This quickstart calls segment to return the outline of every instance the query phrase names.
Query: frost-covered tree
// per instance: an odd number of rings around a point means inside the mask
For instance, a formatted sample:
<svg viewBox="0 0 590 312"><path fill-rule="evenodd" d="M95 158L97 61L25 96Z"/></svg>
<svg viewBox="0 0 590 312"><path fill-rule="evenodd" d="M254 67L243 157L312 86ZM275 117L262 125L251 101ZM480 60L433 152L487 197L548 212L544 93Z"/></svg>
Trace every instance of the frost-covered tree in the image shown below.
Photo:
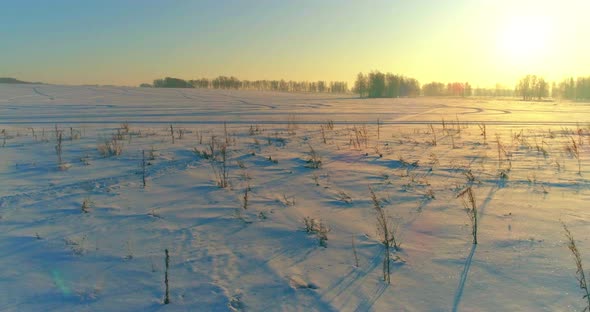
<svg viewBox="0 0 590 312"><path fill-rule="evenodd" d="M368 83L367 78L361 71L357 76L354 87L353 92L358 93L361 98L367 96L367 91Z"/></svg>
<svg viewBox="0 0 590 312"><path fill-rule="evenodd" d="M377 98L382 97L384 96L385 86L385 75L382 73L378 71L374 71L369 74L368 79L368 97L373 98Z"/></svg>
<svg viewBox="0 0 590 312"><path fill-rule="evenodd" d="M521 79L516 86L516 92L522 97L524 101L528 101L534 98L540 100L544 97L548 97L548 88L549 84L541 77L534 75L527 75Z"/></svg>

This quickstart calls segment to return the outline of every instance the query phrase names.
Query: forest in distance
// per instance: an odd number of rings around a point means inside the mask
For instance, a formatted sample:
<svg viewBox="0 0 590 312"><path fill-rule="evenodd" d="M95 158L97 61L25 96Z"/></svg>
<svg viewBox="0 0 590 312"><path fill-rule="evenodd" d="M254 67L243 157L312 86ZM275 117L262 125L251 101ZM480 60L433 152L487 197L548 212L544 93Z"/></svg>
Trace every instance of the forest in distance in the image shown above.
<svg viewBox="0 0 590 312"><path fill-rule="evenodd" d="M580 101L590 100L590 76L566 78L559 82L548 82L545 78L535 75L527 75L522 77L513 88L498 84L492 88L473 87L469 82L452 82L446 83L433 81L422 85L417 79L396 74L373 71L367 74L359 73L353 86L349 88L348 83L343 81L322 81L264 80L241 80L233 76L219 76L213 79L204 78L192 80L168 77L153 80L153 84L143 83L139 87L172 88L194 88L248 90L290 92L333 93L350 93L357 94L362 98L389 98L427 96L453 96L458 97L481 96L508 97L519 97L526 101L550 98L556 98Z"/></svg>

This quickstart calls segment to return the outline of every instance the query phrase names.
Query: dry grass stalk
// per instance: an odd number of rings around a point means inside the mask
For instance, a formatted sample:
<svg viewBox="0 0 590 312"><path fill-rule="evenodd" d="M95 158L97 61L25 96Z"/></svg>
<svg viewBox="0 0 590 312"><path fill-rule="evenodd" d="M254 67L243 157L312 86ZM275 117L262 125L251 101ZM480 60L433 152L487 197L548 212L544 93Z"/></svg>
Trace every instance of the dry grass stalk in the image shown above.
<svg viewBox="0 0 590 312"><path fill-rule="evenodd" d="M482 124L478 124L479 127L481 131L481 135L482 135L484 139L484 143L482 144L487 145L487 135L486 126L483 122Z"/></svg>
<svg viewBox="0 0 590 312"><path fill-rule="evenodd" d="M93 206L93 202L89 199L91 198L85 197L87 198L84 198L81 208L82 212L87 213L89 213L92 206Z"/></svg>
<svg viewBox="0 0 590 312"><path fill-rule="evenodd" d="M353 252L354 257L355 261L355 267L359 268L359 261L357 252L356 247L354 236L355 235L350 236L352 237L351 241Z"/></svg>
<svg viewBox="0 0 590 312"><path fill-rule="evenodd" d="M62 139L63 131L58 131L56 125L56 144L55 148L58 160L58 166L61 167L63 163L62 160Z"/></svg>
<svg viewBox="0 0 590 312"><path fill-rule="evenodd" d="M469 186L458 194L456 198L462 198L464 207L469 218L472 226L473 245L478 243L477 237L478 225L478 214L476 202L473 193L472 188Z"/></svg>
<svg viewBox="0 0 590 312"><path fill-rule="evenodd" d="M433 146L437 146L437 138L435 130L432 124L429 124L429 128L432 135L432 139L431 143Z"/></svg>
<svg viewBox="0 0 590 312"><path fill-rule="evenodd" d="M321 157L309 143L308 145L310 149L309 155L309 159L307 161L308 167L313 169L317 169L321 167L322 163Z"/></svg>
<svg viewBox="0 0 590 312"><path fill-rule="evenodd" d="M371 195L371 199L373 203L373 207L376 213L377 225L377 232L379 236L379 239L385 248L385 251L383 265L383 279L389 284L391 284L390 273L390 251L392 247L396 250L399 250L399 246L396 240L395 235L395 230L381 203L377 198L372 188L369 185L369 190Z"/></svg>
<svg viewBox="0 0 590 312"><path fill-rule="evenodd" d="M170 126L170 135L172 140L172 144L176 143L175 142L174 128L173 127L171 123Z"/></svg>
<svg viewBox="0 0 590 312"><path fill-rule="evenodd" d="M245 189L243 197L243 204L242 208L245 210L249 209L248 208L249 198L249 192L250 186L248 185Z"/></svg>
<svg viewBox="0 0 590 312"><path fill-rule="evenodd" d="M168 276L169 266L169 254L168 249L165 249L165 295L164 304L168 304L170 303L169 292L169 280Z"/></svg>
<svg viewBox="0 0 590 312"><path fill-rule="evenodd" d="M329 130L334 130L334 121L332 120L327 120L325 126L326 129Z"/></svg>
<svg viewBox="0 0 590 312"><path fill-rule="evenodd" d="M564 229L567 240L567 245L572 254L573 255L577 270L576 273L576 278L579 284L580 289L584 291L583 299L587 299L587 305L583 311L590 311L590 293L584 271L583 269L581 256L577 247L574 240L573 236L567 227L565 223L561 222Z"/></svg>
<svg viewBox="0 0 590 312"><path fill-rule="evenodd" d="M571 141L571 145L567 144L566 147L566 151L577 160L578 164L578 174L581 174L581 167L580 150L578 145L573 137L570 137Z"/></svg>
<svg viewBox="0 0 590 312"><path fill-rule="evenodd" d="M323 142L325 145L327 142L325 132L324 126L322 125L320 125L320 130Z"/></svg>
<svg viewBox="0 0 590 312"><path fill-rule="evenodd" d="M227 164L227 146L224 144L220 147L219 152L221 159L217 161L213 160L211 164L217 181L217 185L221 188L225 188L229 186L229 170Z"/></svg>
<svg viewBox="0 0 590 312"><path fill-rule="evenodd" d="M142 172L142 185L144 189L146 186L146 163L145 150L142 150L142 160L141 164Z"/></svg>
<svg viewBox="0 0 590 312"><path fill-rule="evenodd" d="M109 140L107 138L103 143L98 145L98 150L101 156L106 157L117 156L121 155L123 148L123 144L118 141L115 137L114 137Z"/></svg>
<svg viewBox="0 0 590 312"><path fill-rule="evenodd" d="M327 224L321 220L317 220L313 218L309 217L304 217L303 222L304 220L305 229L306 233L310 234L314 234L318 238L319 244L322 247L327 248L328 234L331 230Z"/></svg>

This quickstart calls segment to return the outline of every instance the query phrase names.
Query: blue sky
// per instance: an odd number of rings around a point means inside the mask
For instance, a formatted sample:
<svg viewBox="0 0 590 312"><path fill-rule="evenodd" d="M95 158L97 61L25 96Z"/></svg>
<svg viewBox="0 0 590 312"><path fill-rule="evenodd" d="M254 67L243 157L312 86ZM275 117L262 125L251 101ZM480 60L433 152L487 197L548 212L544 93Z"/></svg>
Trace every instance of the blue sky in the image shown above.
<svg viewBox="0 0 590 312"><path fill-rule="evenodd" d="M480 1L451 0L447 1L399 1L395 0L351 1L340 0L248 1L133 1L129 0L75 1L71 0L37 1L0 1L0 48L2 55L0 62L0 76L13 76L21 79L71 84L86 83L133 85L167 75L185 78L211 77L222 74L248 79L302 79L353 80L357 72L377 69L410 75L422 80L466 80L491 84L497 81L509 81L516 73L503 74L497 69L502 64L486 65L500 60L490 52L498 35L493 32L500 26L498 19L531 5L536 5L537 15L557 14L574 20L577 12L588 7L580 2L569 0L571 10L560 12L549 6L543 8L543 1ZM556 71L558 64L567 75L576 69L557 63L554 69L539 66L540 62L536 65L541 74ZM581 20L571 27L588 26ZM568 7L565 0L559 7ZM584 46L580 54L589 50Z"/></svg>

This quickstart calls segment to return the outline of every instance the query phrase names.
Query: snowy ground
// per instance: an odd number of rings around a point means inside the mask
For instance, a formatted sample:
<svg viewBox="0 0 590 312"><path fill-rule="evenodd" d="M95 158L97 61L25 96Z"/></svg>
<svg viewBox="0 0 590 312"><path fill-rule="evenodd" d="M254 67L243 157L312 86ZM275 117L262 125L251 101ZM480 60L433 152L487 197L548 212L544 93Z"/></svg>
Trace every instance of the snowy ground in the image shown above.
<svg viewBox="0 0 590 312"><path fill-rule="evenodd" d="M0 150L0 265L0 311L145 311L162 310L199 311L579 311L585 306L575 278L575 264L567 247L560 219L569 226L589 270L590 242L587 236L590 214L586 204L590 196L590 105L581 103L525 103L511 100L418 98L362 100L345 96L261 92L32 85L0 85ZM391 286L382 281L383 247L379 242L369 185L394 223L401 250L392 252ZM470 223L458 193L471 185L479 211L479 245L472 245ZM305 232L304 217L314 218L329 227L327 248L320 246L317 235ZM220 189L215 171L221 167L221 146L227 146L228 187ZM164 305L164 249L170 250L170 305ZM97 147L113 140L122 146L122 154L104 158ZM310 148L320 156L320 169L309 168ZM62 165L56 154L56 127L62 135ZM142 185L142 150L146 156L146 187ZM248 204L244 210L244 194L248 188ZM207 158L214 141L214 159ZM354 238L359 267L351 245Z"/></svg>

